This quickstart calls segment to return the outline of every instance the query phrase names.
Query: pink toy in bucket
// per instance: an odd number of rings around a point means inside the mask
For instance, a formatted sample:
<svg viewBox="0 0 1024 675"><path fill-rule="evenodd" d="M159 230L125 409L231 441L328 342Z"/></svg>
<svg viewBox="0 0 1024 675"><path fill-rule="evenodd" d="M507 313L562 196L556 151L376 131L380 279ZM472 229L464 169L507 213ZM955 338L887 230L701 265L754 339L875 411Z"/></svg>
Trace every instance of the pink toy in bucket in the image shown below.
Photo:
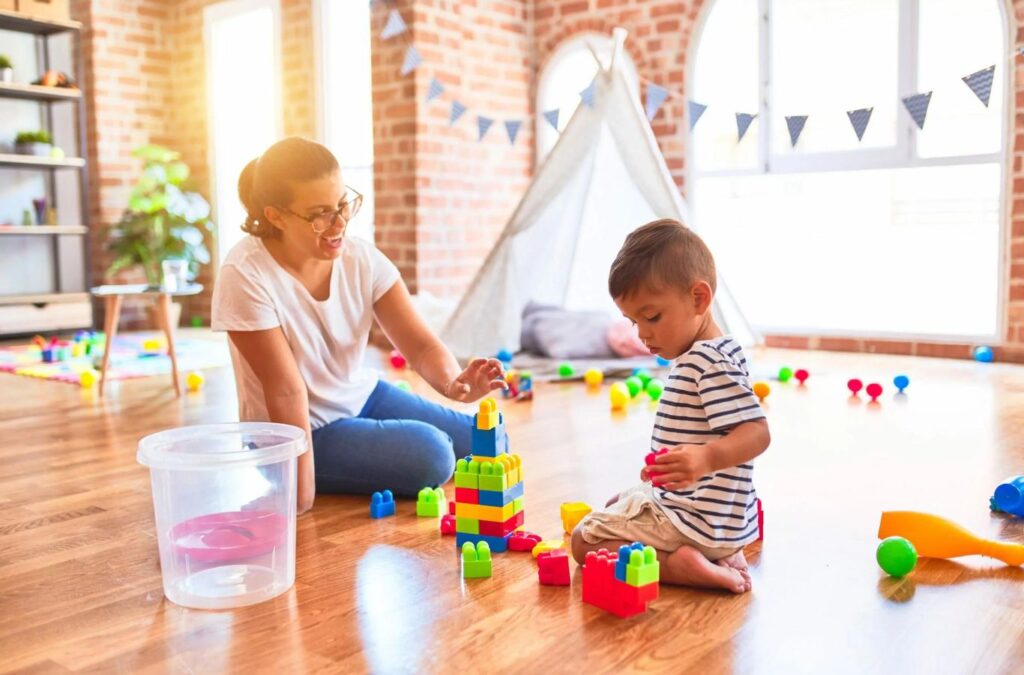
<svg viewBox="0 0 1024 675"><path fill-rule="evenodd" d="M171 537L174 553L179 556L186 556L198 561L212 563L228 563L255 557L269 552L282 544L287 530L287 520L277 513L265 511L238 511L203 515L183 522L172 528Z"/></svg>

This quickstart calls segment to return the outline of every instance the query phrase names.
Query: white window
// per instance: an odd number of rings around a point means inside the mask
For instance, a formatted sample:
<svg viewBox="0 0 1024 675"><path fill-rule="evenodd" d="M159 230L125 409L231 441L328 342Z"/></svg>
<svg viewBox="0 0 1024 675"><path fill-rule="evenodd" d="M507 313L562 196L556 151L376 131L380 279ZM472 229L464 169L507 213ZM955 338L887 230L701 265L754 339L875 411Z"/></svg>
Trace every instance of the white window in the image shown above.
<svg viewBox="0 0 1024 675"><path fill-rule="evenodd" d="M1014 67L1007 51L1005 19L999 1L985 0L715 0L695 48L692 99L709 106L692 133L691 194L694 223L713 249L724 277L751 324L767 332L956 338L994 337L1000 330L1001 228L1007 70ZM960 78L996 64L990 104L986 108ZM900 99L933 91L923 130L919 130ZM873 109L864 137L859 141L846 111ZM791 143L786 116L809 116L795 148ZM736 113L757 114L742 142L737 143Z"/></svg>
<svg viewBox="0 0 1024 675"><path fill-rule="evenodd" d="M244 166L281 137L280 56L280 20L278 0L231 0L207 6L204 10L204 35L207 69L207 97L209 108L209 161L212 168L212 197L215 222L218 229L217 249L221 260L244 235L240 228L246 216L237 194L238 177Z"/></svg>
<svg viewBox="0 0 1024 675"><path fill-rule="evenodd" d="M543 71L538 84L536 126L537 150L537 165L541 164L557 141L559 133L565 128L580 102L579 93L587 87L598 72L598 64L595 57L601 60L602 68L609 65L614 44L611 37L594 33L583 33L563 42L550 58ZM639 91L637 71L627 53L622 51L627 79ZM544 117L543 112L559 109L559 126L557 132Z"/></svg>
<svg viewBox="0 0 1024 675"><path fill-rule="evenodd" d="M371 33L370 3L347 0L317 0L317 38L318 42L320 131L322 140L338 159L345 183L365 195L363 207L348 229L348 233L372 242L374 234L374 171L371 62L370 43Z"/></svg>

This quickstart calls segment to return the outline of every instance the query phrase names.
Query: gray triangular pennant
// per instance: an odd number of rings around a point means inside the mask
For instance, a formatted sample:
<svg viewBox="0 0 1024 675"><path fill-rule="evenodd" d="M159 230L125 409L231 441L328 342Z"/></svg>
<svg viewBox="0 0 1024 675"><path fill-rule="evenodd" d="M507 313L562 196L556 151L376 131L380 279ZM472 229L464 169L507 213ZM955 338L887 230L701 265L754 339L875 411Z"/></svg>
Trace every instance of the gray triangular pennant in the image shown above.
<svg viewBox="0 0 1024 675"><path fill-rule="evenodd" d="M596 76L587 87L579 93L582 102L589 108L593 108L595 103L596 87Z"/></svg>
<svg viewBox="0 0 1024 675"><path fill-rule="evenodd" d="M650 82L647 87L647 97L645 107L646 115L649 121L653 120L659 110L668 96L669 92L666 88Z"/></svg>
<svg viewBox="0 0 1024 675"><path fill-rule="evenodd" d="M924 124L932 93L932 92L917 94L903 98L902 100L908 112L914 120L919 129L923 129Z"/></svg>
<svg viewBox="0 0 1024 675"><path fill-rule="evenodd" d="M795 147L803 130L808 117L807 115L800 116L785 116L787 126L791 141L791 147Z"/></svg>
<svg viewBox="0 0 1024 675"><path fill-rule="evenodd" d="M986 107L988 108L996 65L983 69L961 78L965 83Z"/></svg>
<svg viewBox="0 0 1024 675"><path fill-rule="evenodd" d="M495 120L482 116L477 116L478 126L478 141L482 141L482 140Z"/></svg>
<svg viewBox="0 0 1024 675"><path fill-rule="evenodd" d="M707 108L708 106L689 99L688 104L689 130L690 128L691 132Z"/></svg>
<svg viewBox="0 0 1024 675"><path fill-rule="evenodd" d="M847 111L847 114L857 136L859 141L861 141L865 132L873 111L873 107Z"/></svg>
<svg viewBox="0 0 1024 675"><path fill-rule="evenodd" d="M559 114L559 109L554 109L543 112L543 116L548 122L556 131L558 130Z"/></svg>
<svg viewBox="0 0 1024 675"><path fill-rule="evenodd" d="M407 50L405 56L401 71L401 75L404 76L412 72L422 64L422 58L415 46L410 45Z"/></svg>
<svg viewBox="0 0 1024 675"><path fill-rule="evenodd" d="M426 98L426 102L429 103L434 99L442 95L444 91L443 85L435 78L433 78L429 86Z"/></svg>
<svg viewBox="0 0 1024 675"><path fill-rule="evenodd" d="M457 121L466 111L466 107L457 100L452 100L449 124L450 126L454 125Z"/></svg>
<svg viewBox="0 0 1024 675"><path fill-rule="evenodd" d="M385 26L381 33L380 38L386 40L406 32L407 27L400 13L397 9L392 9L389 13L387 21Z"/></svg>
<svg viewBox="0 0 1024 675"><path fill-rule="evenodd" d="M505 120L505 126L509 139L510 145L514 145L518 134L522 124L522 120Z"/></svg>
<svg viewBox="0 0 1024 675"><path fill-rule="evenodd" d="M735 115L737 124L738 136L738 142L742 141L752 122L757 116L757 114L739 113L738 111Z"/></svg>

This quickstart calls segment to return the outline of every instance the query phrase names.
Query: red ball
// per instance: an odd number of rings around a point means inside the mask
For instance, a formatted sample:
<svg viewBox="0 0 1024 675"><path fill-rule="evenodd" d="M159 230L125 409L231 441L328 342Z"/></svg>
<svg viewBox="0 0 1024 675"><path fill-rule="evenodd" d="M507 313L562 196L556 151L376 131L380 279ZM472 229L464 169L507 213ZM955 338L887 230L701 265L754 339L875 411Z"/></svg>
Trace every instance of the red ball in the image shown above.
<svg viewBox="0 0 1024 675"><path fill-rule="evenodd" d="M856 378L848 380L847 386L853 395L857 395L863 386L862 381Z"/></svg>
<svg viewBox="0 0 1024 675"><path fill-rule="evenodd" d="M877 399L883 392L883 387L879 384L873 383L866 386L866 391L873 401Z"/></svg>
<svg viewBox="0 0 1024 675"><path fill-rule="evenodd" d="M401 353L394 349L390 354L390 362L393 368L398 369L402 369L406 367L407 363L406 359Z"/></svg>
<svg viewBox="0 0 1024 675"><path fill-rule="evenodd" d="M809 372L805 369L800 369L795 372L794 376L802 386L809 377Z"/></svg>

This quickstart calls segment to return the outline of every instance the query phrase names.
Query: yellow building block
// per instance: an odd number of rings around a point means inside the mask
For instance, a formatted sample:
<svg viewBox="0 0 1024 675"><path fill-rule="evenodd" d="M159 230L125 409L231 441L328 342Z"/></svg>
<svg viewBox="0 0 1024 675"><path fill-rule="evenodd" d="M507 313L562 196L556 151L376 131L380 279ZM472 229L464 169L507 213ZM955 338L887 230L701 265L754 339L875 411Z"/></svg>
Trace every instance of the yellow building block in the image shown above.
<svg viewBox="0 0 1024 675"><path fill-rule="evenodd" d="M498 522L503 522L513 517L518 511L522 510L522 500L516 500L502 507L457 503L455 512L456 518L468 518L485 521Z"/></svg>
<svg viewBox="0 0 1024 675"><path fill-rule="evenodd" d="M579 522L588 514L592 511L591 507L585 503L577 502L571 503L562 503L560 512L563 528L566 534L571 534Z"/></svg>
<svg viewBox="0 0 1024 675"><path fill-rule="evenodd" d="M478 414L476 419L477 423L477 428L481 430L489 430L497 427L499 419L499 415L496 402L494 398L489 397L480 402Z"/></svg>
<svg viewBox="0 0 1024 675"><path fill-rule="evenodd" d="M532 550L532 555L536 558L540 553L560 549L566 548L566 542L563 540L541 540Z"/></svg>

